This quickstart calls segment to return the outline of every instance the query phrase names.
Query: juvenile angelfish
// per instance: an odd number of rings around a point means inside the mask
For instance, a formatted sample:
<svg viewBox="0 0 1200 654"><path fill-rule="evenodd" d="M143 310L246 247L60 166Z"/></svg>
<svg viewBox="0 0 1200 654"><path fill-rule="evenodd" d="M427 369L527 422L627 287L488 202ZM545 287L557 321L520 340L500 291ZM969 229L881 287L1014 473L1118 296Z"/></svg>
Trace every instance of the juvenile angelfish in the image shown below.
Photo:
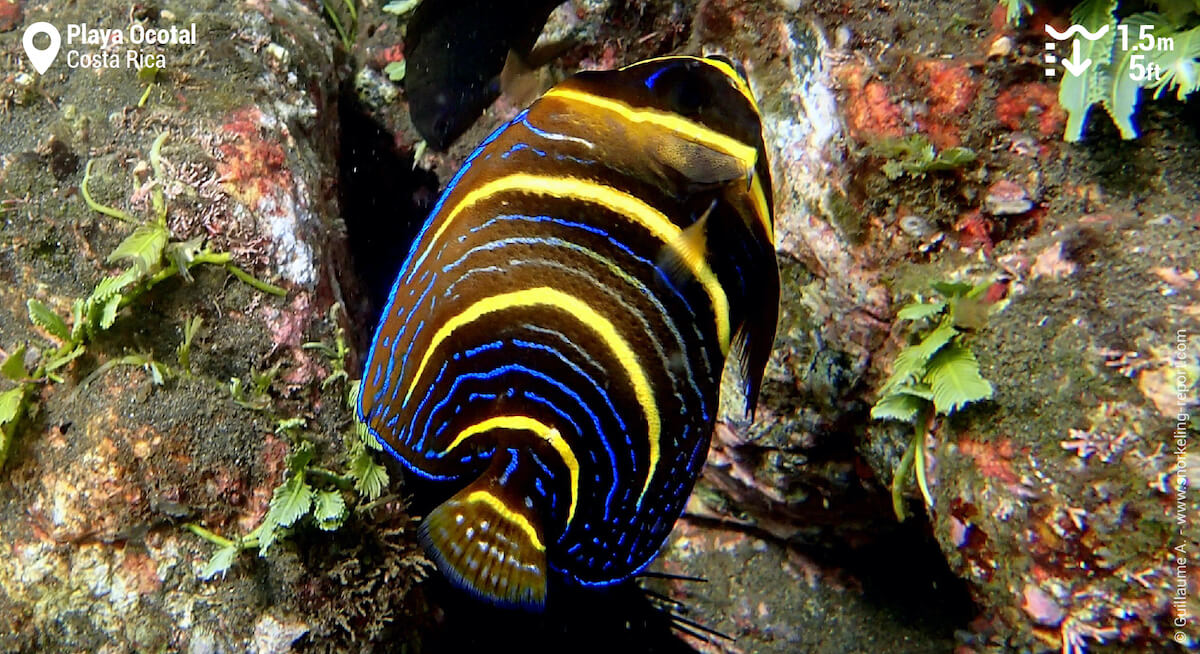
<svg viewBox="0 0 1200 654"><path fill-rule="evenodd" d="M749 412L754 407L776 329L780 280L774 253L771 183L758 110L744 75L723 57L668 56L640 62L618 70L582 72L556 86L488 137L471 153L440 197L403 263L372 342L359 401L359 416L388 451L421 477L458 484L460 490L425 517L419 535L438 568L454 583L498 604L541 608L552 573L580 585L604 585L627 579L649 565L678 517L704 462L717 415L720 378L731 353L739 365Z"/></svg>

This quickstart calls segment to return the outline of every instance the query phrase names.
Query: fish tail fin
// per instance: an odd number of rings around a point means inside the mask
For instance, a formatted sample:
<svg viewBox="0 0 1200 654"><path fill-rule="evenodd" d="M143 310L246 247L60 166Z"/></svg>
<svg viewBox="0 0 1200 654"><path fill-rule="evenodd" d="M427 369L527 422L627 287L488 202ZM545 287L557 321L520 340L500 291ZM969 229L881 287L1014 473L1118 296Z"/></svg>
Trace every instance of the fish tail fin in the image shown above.
<svg viewBox="0 0 1200 654"><path fill-rule="evenodd" d="M458 586L482 598L499 605L541 609L545 602L547 579L546 555L543 535L537 516L508 498L501 487L494 484L494 467L476 481L436 507L422 522L419 535L422 543L439 569Z"/></svg>

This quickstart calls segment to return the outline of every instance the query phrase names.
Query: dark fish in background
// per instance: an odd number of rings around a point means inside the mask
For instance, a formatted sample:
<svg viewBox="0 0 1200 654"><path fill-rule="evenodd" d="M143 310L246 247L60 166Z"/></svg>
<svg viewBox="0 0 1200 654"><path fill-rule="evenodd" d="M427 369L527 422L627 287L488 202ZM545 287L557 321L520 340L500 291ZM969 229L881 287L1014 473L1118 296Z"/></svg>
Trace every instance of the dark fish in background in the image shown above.
<svg viewBox="0 0 1200 654"><path fill-rule="evenodd" d="M419 5L407 27L405 90L414 126L431 147L443 150L468 128L500 93L499 76L511 51L522 57L528 54L551 13L564 0L426 0Z"/></svg>
<svg viewBox="0 0 1200 654"><path fill-rule="evenodd" d="M457 483L461 490L427 514L420 535L439 568L456 584L498 604L542 607L551 570L577 585L606 585L627 579L648 566L679 516L704 461L716 419L721 375L729 355L739 364L749 411L754 405L776 330L780 283L774 251L771 182L757 106L741 71L721 58L670 56L641 62L619 70L583 72L556 86L481 143L450 182L415 241L393 287L371 346L359 402L359 417L394 456L423 478Z"/></svg>

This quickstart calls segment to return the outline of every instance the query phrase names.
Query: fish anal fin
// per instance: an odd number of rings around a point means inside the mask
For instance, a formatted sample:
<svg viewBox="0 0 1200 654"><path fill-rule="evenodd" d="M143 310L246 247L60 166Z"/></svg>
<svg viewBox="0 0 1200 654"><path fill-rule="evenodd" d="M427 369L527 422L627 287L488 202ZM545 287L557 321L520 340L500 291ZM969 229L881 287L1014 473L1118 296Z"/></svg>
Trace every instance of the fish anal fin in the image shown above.
<svg viewBox="0 0 1200 654"><path fill-rule="evenodd" d="M541 609L545 604L547 567L544 539L537 515L522 505L518 508L494 482L490 472L436 507L423 521L420 530L421 541L439 569L455 584L480 597L499 605Z"/></svg>

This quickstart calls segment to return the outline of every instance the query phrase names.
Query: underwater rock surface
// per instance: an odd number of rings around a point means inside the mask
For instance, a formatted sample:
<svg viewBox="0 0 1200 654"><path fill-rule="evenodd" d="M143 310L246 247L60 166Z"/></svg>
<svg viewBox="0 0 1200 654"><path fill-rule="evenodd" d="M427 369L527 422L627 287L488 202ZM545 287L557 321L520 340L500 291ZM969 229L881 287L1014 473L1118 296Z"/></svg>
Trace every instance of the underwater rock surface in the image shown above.
<svg viewBox="0 0 1200 654"><path fill-rule="evenodd" d="M135 226L88 208L81 194L86 171L90 197L137 223L152 224L162 198L169 243L157 251L195 256L201 242L259 280L283 287L282 298L238 281L223 265L196 265L134 296L142 282L125 287L126 299L86 343L81 355L57 370L63 382L37 382L27 412L18 422L0 479L0 651L109 651L284 652L305 641L333 649L366 640L411 640L414 621L393 622L418 596L405 594L422 572L411 535L401 502L381 501L365 530L354 515L346 520L357 534L321 538L309 549L302 534L276 544L268 558L245 552L212 581L199 577L216 548L184 528L187 522L235 539L261 523L275 487L284 479L288 449L301 439L314 443L321 461L340 467L350 415L344 401L345 379L321 385L340 363L302 344L332 341L348 312L330 313L331 305L359 302L336 200L338 127L336 37L316 8L297 2L173 3L151 8L120 3L23 2L26 24L39 20L126 28L132 23L154 28L197 25L197 46L161 46L167 65L148 77L126 69L69 69L61 59L14 100L11 75L30 68L20 53L21 29L0 36L11 62L0 146L0 349L32 362L53 352L62 336L30 324L26 300L33 298L71 323L72 298L88 298L102 279L130 265L107 257ZM188 365L178 353L188 322L203 320L191 341ZM280 430L282 420L304 420L303 432ZM171 272L154 256L147 274ZM248 390L230 392L234 378Z"/></svg>
<svg viewBox="0 0 1200 654"><path fill-rule="evenodd" d="M1013 29L990 2L919 1L822 3L733 0L572 0L553 10L540 43L562 43L557 56L522 82L540 90L578 69L606 68L670 52L719 51L745 62L769 129L783 298L779 336L754 424L732 409L717 430L701 482L652 570L707 579L639 582L681 605L681 615L732 638L684 636L687 645L705 652L1195 651L1200 573L1197 494L1176 503L1177 480L1200 478L1195 447L1176 457L1174 366L1200 370L1200 188L1195 103L1146 102L1138 115L1143 137L1127 143L1094 111L1080 144L1065 144L1056 84L1040 72L1039 18ZM87 208L80 187L90 161L90 197L145 222L155 215L155 188L162 189L171 241L201 237L254 277L287 289L282 299L240 282L221 266L197 266L129 301L54 382L39 381L0 475L0 651L427 651L458 625L418 582L426 574L398 467L380 502L360 502L335 532L305 518L264 556L242 551L222 577L199 579L216 547L183 528L189 522L231 539L254 532L303 441L313 444L315 466L339 475L353 451L339 362L307 343L334 344L338 326L346 329L344 368L352 379L383 290L439 189L480 139L523 107L503 94L444 153L421 148L403 89L384 69L405 60L405 16L365 3L353 18L335 2L336 28L319 2L168 3L152 8L101 2L86 6L20 1L16 27L0 36L15 65L0 87L0 349L33 363L60 341L28 320L30 297L69 319L72 303L129 263L105 261L134 227ZM870 409L913 331L895 312L939 281L992 282L965 337L994 396L931 422L924 457L932 508L912 482L904 491L909 520L897 523L888 489L913 432L908 424L870 419ZM197 23L202 48L172 51L162 71L53 69L39 78L20 54L21 26L36 20L167 27ZM914 136L940 154L962 146L975 158L942 169L894 142ZM178 354L188 318L203 317L186 375ZM1182 582L1192 622L1177 630L1172 597ZM1197 414L1194 376L1185 410Z"/></svg>

